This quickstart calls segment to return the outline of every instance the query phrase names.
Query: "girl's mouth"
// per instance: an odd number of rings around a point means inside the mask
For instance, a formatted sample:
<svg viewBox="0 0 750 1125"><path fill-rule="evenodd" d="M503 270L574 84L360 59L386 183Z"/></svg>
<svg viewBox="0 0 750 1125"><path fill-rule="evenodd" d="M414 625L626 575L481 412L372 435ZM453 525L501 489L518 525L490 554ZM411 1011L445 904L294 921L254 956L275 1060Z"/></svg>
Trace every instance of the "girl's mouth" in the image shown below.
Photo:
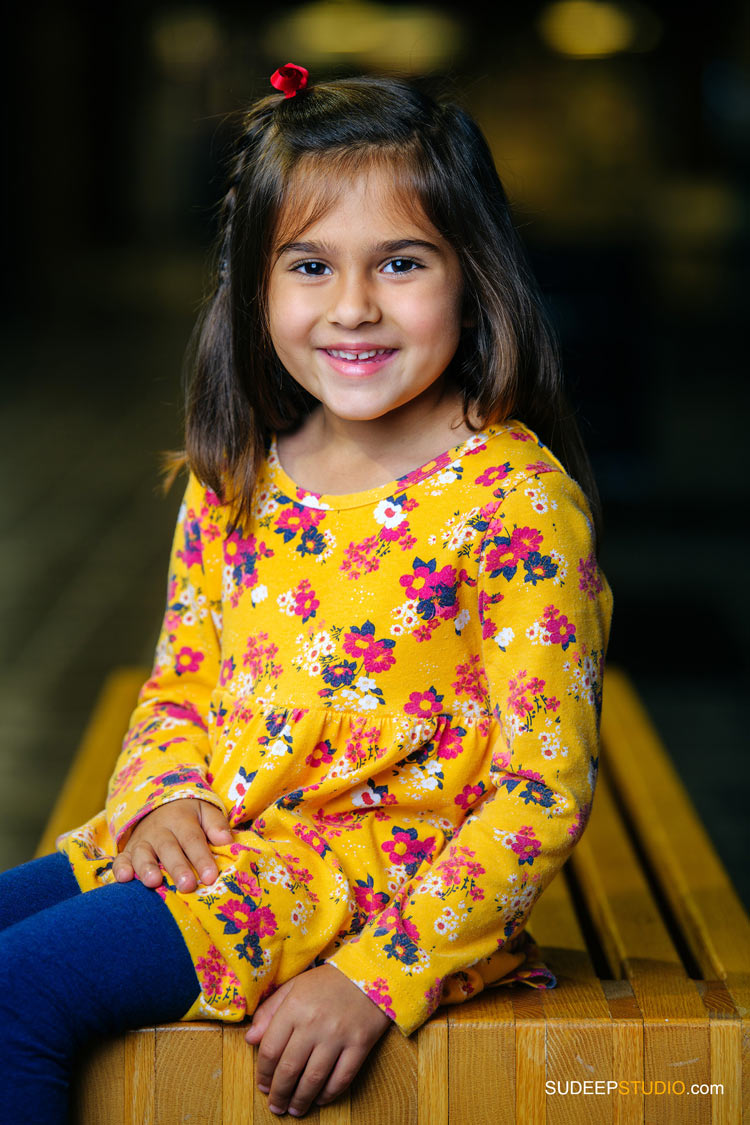
<svg viewBox="0 0 750 1125"><path fill-rule="evenodd" d="M399 349L391 348L340 349L321 349L332 367L340 373L350 377L365 377L382 368L396 353Z"/></svg>

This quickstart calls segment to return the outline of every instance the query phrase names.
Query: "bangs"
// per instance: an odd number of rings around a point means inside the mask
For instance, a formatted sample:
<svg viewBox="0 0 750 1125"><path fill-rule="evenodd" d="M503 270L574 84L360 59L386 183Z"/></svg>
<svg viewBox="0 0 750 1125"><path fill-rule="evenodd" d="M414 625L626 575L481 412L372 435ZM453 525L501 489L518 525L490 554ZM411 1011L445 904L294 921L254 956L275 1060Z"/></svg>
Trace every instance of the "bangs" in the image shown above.
<svg viewBox="0 0 750 1125"><path fill-rule="evenodd" d="M405 145L365 145L306 153L296 161L281 193L270 239L270 256L272 264L283 246L298 239L311 225L323 218L349 188L353 179L373 173L386 172L389 189L383 196L384 205L407 219L419 218L431 220L425 205L423 158L420 146L413 142Z"/></svg>

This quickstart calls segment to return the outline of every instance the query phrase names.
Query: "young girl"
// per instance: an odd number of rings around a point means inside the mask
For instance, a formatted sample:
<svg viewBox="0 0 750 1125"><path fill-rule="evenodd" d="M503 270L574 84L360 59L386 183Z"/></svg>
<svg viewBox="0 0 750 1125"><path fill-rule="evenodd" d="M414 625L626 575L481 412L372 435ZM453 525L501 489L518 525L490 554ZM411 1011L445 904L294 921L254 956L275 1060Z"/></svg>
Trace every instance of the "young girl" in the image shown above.
<svg viewBox="0 0 750 1125"><path fill-rule="evenodd" d="M216 287L197 334L185 437L189 478L172 551L166 612L152 676L143 688L100 815L58 839L58 852L2 875L3 1087L20 1121L64 1121L71 1062L88 1039L157 1021L254 1017L246 1041L259 1046L256 1079L273 1113L299 1115L340 1095L391 1022L409 1036L442 1004L459 1003L489 985L556 986L525 926L534 903L562 866L587 824L596 781L602 676L612 597L595 559L594 487L574 422L562 399L556 350L485 140L470 116L397 80L366 77L311 85L305 69L288 63L271 78L277 90L245 114L224 206Z"/></svg>

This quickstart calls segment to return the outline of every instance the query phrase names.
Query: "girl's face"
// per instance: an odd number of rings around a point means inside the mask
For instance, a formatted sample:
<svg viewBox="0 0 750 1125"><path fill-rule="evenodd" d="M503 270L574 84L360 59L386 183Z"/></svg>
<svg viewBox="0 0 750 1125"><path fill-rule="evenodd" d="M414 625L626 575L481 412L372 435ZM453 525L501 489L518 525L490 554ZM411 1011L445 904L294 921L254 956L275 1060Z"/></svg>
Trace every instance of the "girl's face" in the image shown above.
<svg viewBox="0 0 750 1125"><path fill-rule="evenodd" d="M443 373L457 349L461 329L462 273L457 254L415 204L405 209L404 196L397 194L386 171L374 168L353 178L323 217L311 222L293 242L276 246L269 280L268 311L271 338L279 359L291 376L321 402L328 421L366 422L386 418L393 423L395 412L415 418L439 398Z"/></svg>

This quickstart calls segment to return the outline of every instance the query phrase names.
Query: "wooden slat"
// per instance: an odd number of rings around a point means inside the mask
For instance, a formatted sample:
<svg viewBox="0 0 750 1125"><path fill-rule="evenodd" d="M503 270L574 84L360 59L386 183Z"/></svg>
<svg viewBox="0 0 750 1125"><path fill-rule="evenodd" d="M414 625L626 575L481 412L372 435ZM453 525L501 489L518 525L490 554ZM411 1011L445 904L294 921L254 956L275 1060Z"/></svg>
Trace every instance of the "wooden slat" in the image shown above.
<svg viewBox="0 0 750 1125"><path fill-rule="evenodd" d="M155 1090L156 1048L156 1032L152 1027L129 1031L124 1038L124 1074L123 1078L124 1100L123 1118L127 1125L157 1125Z"/></svg>
<svg viewBox="0 0 750 1125"><path fill-rule="evenodd" d="M46 826L34 857L38 857L54 852L56 838L62 833L78 826L93 816L104 807L109 780L140 689L149 674L142 666L116 669L107 678L70 770Z"/></svg>
<svg viewBox="0 0 750 1125"><path fill-rule="evenodd" d="M92 1046L85 1051L73 1076L71 1096L71 1120L77 1125L101 1125L104 1121L111 1125L125 1125L124 1107L124 1086L126 1038L118 1037Z"/></svg>
<svg viewBox="0 0 750 1125"><path fill-rule="evenodd" d="M571 858L571 863L593 921L612 964L629 979L645 1018L692 1018L706 1022L704 1008L664 924L633 847L617 814L606 773L602 770L599 777L590 821Z"/></svg>
<svg viewBox="0 0 750 1125"><path fill-rule="evenodd" d="M448 1073L449 1119L452 1125L471 1120L472 1125L511 1125L515 1120L516 1074L516 1051L515 1018L512 997L508 988L489 989L465 1004L447 1007L449 1028L449 1069Z"/></svg>
<svg viewBox="0 0 750 1125"><path fill-rule="evenodd" d="M641 840L659 885L705 978L724 980L743 1019L750 1015L750 920L709 837L667 753L626 675L618 668L607 669L602 720L603 751L615 785Z"/></svg>
<svg viewBox="0 0 750 1125"><path fill-rule="evenodd" d="M418 1033L407 1038L393 1025L385 1034L364 1064L351 1090L351 1125L372 1125L376 1122L380 1125L417 1125Z"/></svg>
<svg viewBox="0 0 750 1125"><path fill-rule="evenodd" d="M254 1125L253 1105L254 1101L254 1050L244 1039L248 1024L222 1024L222 1047L223 1057L222 1080L222 1106L224 1122L234 1125Z"/></svg>
<svg viewBox="0 0 750 1125"><path fill-rule="evenodd" d="M156 1027L155 1089L156 1113L155 1125L164 1125L193 1120L205 1125L222 1125L222 1041L221 1026L213 1021L198 1021Z"/></svg>
<svg viewBox="0 0 750 1125"><path fill-rule="evenodd" d="M424 1025L416 1032L418 1053L417 1070L417 1100L419 1125L449 1125L449 1057L448 1018L445 1010L441 1009Z"/></svg>
<svg viewBox="0 0 750 1125"><path fill-rule="evenodd" d="M605 1123L611 1121L609 1099L598 1095L581 1095L574 1098L556 1094L546 1094L545 1081L564 1084L572 1080L607 1079L612 1073L613 1027L607 1001L590 956L570 892L566 872L569 863L546 888L530 915L529 928L539 946L542 957L557 977L557 987L551 990L520 992L514 998L517 1043L523 1044L527 1059L531 1060L544 1045L543 1065L517 1067L516 1121L536 1125L573 1125L582 1120Z"/></svg>

